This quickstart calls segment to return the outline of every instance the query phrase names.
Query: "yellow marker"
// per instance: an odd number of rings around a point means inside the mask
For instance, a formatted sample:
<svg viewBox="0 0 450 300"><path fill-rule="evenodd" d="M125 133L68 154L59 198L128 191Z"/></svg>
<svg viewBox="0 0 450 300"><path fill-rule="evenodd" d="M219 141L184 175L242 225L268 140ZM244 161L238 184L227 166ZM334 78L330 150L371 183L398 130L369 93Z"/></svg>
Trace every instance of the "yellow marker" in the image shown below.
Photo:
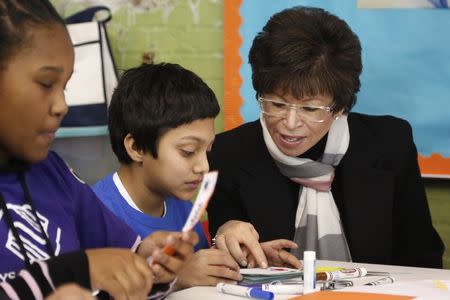
<svg viewBox="0 0 450 300"><path fill-rule="evenodd" d="M330 272L337 271L345 269L346 268L338 267L328 266L325 266L321 267L316 267L316 273L321 272Z"/></svg>
<svg viewBox="0 0 450 300"><path fill-rule="evenodd" d="M449 291L449 287L443 282L439 280L433 280L433 286L436 288L441 289L447 291Z"/></svg>

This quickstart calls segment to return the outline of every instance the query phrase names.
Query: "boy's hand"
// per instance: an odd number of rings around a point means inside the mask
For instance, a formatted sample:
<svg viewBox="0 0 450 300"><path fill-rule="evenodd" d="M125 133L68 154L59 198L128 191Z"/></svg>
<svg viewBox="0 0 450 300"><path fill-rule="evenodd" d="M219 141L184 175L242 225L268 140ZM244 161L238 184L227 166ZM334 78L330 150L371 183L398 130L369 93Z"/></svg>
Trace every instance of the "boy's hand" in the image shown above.
<svg viewBox="0 0 450 300"><path fill-rule="evenodd" d="M261 243L260 244L268 261L269 266L286 267L300 269L302 265L299 259L289 252L283 249L294 249L298 247L298 245L292 241L284 239L279 239ZM247 256L248 263L248 267L252 268L256 266L256 262L254 258L251 253Z"/></svg>
<svg viewBox="0 0 450 300"><path fill-rule="evenodd" d="M150 291L153 284L152 273L150 268L146 260L127 249L122 249L105 248L101 249L93 249L85 251L88 258L91 286L93 290L101 290L106 292L111 295L114 299L146 299Z"/></svg>
<svg viewBox="0 0 450 300"><path fill-rule="evenodd" d="M196 286L215 286L217 283L222 282L230 283L242 280L242 277L239 272L239 266L230 254L224 251L216 249L204 249L196 252L180 271L176 285L176 289L181 289Z"/></svg>
<svg viewBox="0 0 450 300"><path fill-rule="evenodd" d="M198 243L198 235L194 232L188 232L184 233L178 232L171 232L157 231L144 239L140 245L137 252L140 255L145 258L152 257L152 265L149 267L152 269L155 283L165 283L173 281L176 276L187 260L192 256L194 249L193 250L194 245ZM163 252L163 248L168 245L176 252L172 255L169 255Z"/></svg>
<svg viewBox="0 0 450 300"><path fill-rule="evenodd" d="M251 223L234 220L230 220L222 225L218 230L215 239L215 244L216 248L221 249L231 254L236 261L243 267L247 266L248 262L246 256L250 253L257 263L258 266L262 268L268 268L267 259L259 242L259 235Z"/></svg>

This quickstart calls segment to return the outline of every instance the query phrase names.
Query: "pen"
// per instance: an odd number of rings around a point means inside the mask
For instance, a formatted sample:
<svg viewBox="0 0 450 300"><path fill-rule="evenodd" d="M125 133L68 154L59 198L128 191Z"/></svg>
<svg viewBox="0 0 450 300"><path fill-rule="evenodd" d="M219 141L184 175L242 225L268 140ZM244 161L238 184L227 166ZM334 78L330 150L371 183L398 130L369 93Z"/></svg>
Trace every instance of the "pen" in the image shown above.
<svg viewBox="0 0 450 300"><path fill-rule="evenodd" d="M316 255L315 251L304 251L303 254L303 279L304 283L303 294L307 294L315 291L316 287L316 276L315 271L316 259Z"/></svg>
<svg viewBox="0 0 450 300"><path fill-rule="evenodd" d="M302 294L304 290L304 285L302 284L297 283L293 284L287 284L281 283L275 284L271 283L273 284L262 284L261 287L262 290L271 292L275 294L286 294L295 295ZM330 282L325 282L321 283L318 283L318 284L314 290L314 291L318 291L327 289L328 285L325 284L328 283L332 283Z"/></svg>
<svg viewBox="0 0 450 300"><path fill-rule="evenodd" d="M274 299L274 295L272 292L266 291L261 290L263 289L257 288L250 288L242 286L235 285L231 284L219 283L216 286L217 291L226 294L245 297L250 298L254 298L261 299L270 300Z"/></svg>
<svg viewBox="0 0 450 300"><path fill-rule="evenodd" d="M365 268L355 268L351 269L345 269L336 271L328 272L317 272L316 275L316 280L325 281L340 279L356 278L365 276L367 273L367 269Z"/></svg>
<svg viewBox="0 0 450 300"><path fill-rule="evenodd" d="M182 229L182 232L186 232L192 230L198 222L206 208L214 190L218 175L218 171L212 171L204 175L204 176L196 199L185 223ZM173 255L176 251L169 245L167 245L161 250L165 253L169 255Z"/></svg>
<svg viewBox="0 0 450 300"><path fill-rule="evenodd" d="M390 276L389 276L387 277L386 277L379 279L375 281L364 284L364 285L369 286L374 286L378 285L389 284L394 282L394 278Z"/></svg>
<svg viewBox="0 0 450 300"><path fill-rule="evenodd" d="M323 289L330 290L340 289L353 286L353 282L349 280L342 280L338 281L328 281L324 282L324 286Z"/></svg>
<svg viewBox="0 0 450 300"><path fill-rule="evenodd" d="M303 285L297 284L290 284L286 285L282 284L263 284L261 288L264 291L273 292L271 293L278 294L290 294L294 295L303 293Z"/></svg>

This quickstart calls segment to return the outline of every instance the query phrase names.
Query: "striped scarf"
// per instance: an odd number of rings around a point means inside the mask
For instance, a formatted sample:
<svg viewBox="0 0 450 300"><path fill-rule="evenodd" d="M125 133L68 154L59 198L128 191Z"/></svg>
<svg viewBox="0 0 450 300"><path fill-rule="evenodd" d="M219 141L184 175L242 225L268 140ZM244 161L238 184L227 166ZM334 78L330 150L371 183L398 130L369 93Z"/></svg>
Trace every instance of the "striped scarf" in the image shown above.
<svg viewBox="0 0 450 300"><path fill-rule="evenodd" d="M334 176L334 170L346 153L350 138L346 114L342 116L333 122L329 131L324 153L318 162L305 158L287 156L281 152L273 141L267 129L263 116L261 115L260 120L263 130L263 134L266 145L281 173L300 185L298 206L296 214L294 242L298 244L298 248L291 252L301 259L304 251L316 251L317 259L345 261L351 261L351 257L340 219L339 213L331 192L331 186Z"/></svg>

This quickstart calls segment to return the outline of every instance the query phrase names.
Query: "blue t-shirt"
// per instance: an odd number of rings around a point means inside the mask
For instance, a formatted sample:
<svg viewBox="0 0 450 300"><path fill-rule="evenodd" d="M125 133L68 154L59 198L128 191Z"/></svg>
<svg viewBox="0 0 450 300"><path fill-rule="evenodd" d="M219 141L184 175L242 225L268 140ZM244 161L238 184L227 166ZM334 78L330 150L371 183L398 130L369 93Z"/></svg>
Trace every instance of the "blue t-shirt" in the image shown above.
<svg viewBox="0 0 450 300"><path fill-rule="evenodd" d="M185 201L173 198L166 198L166 211L164 217L156 217L150 216L130 206L118 189L113 179L113 173L98 181L92 188L100 200L117 216L123 220L138 234L143 238L157 230L174 231L181 231L182 228L190 212L193 204L189 201ZM195 250L208 248L209 246L202 228L201 224L197 224L194 229L199 236L199 243L195 246Z"/></svg>
<svg viewBox="0 0 450 300"><path fill-rule="evenodd" d="M25 247L27 255L30 261L42 260L50 257L43 234L32 210L33 205L41 224L56 255L76 250L83 249L106 247L113 247L132 248L138 240L138 236L122 221L113 214L98 199L89 186L78 179L56 153L50 152L45 160L18 171L10 171L0 170L0 201L4 201L17 231ZM25 262L19 246L6 219L6 214L0 206L0 281L10 278L14 278L16 272L24 268ZM21 173L25 173L25 184L32 201L26 199L19 175Z"/></svg>

